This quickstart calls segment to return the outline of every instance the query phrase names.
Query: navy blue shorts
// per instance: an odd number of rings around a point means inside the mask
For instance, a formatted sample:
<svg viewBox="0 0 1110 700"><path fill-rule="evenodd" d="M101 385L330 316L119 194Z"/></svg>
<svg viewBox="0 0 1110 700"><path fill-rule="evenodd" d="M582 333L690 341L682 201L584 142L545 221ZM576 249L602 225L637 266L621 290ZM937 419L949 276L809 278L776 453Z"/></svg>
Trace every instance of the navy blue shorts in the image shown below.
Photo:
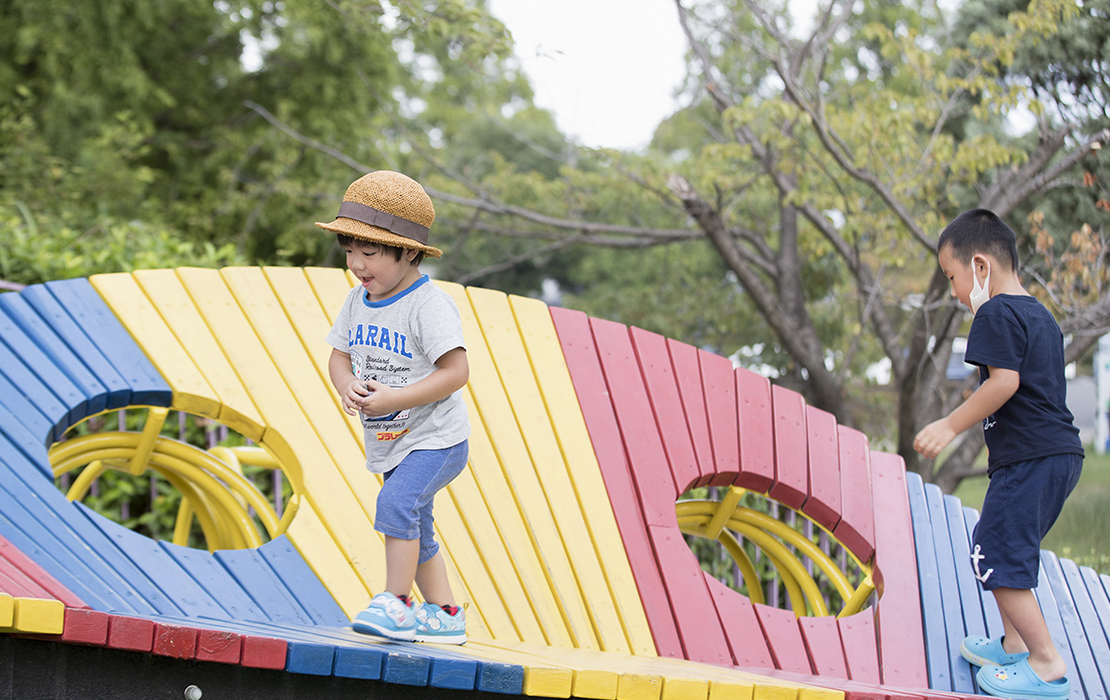
<svg viewBox="0 0 1110 700"><path fill-rule="evenodd" d="M1037 587L1041 542L1059 516L1065 500L1078 483L1084 456L1076 454L1060 454L1011 464L997 469L991 477L979 521L973 534L971 558L975 573L985 591L998 588L1032 589Z"/></svg>
<svg viewBox="0 0 1110 700"><path fill-rule="evenodd" d="M383 474L384 482L377 499L375 529L387 536L405 540L420 539L419 564L428 561L438 552L439 546L434 537L433 503L435 495L459 474L468 462L468 441L464 441L452 447L434 450L416 450L407 455L397 467Z"/></svg>

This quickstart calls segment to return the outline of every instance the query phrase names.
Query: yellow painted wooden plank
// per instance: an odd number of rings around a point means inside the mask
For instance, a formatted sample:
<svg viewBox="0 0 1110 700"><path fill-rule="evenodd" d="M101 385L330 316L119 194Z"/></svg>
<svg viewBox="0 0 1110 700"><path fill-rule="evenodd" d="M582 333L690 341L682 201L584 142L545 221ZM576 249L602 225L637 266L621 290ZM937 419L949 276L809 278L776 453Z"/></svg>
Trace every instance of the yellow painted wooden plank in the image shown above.
<svg viewBox="0 0 1110 700"><path fill-rule="evenodd" d="M173 391L174 408L218 420L222 402L154 306L149 301L133 276L125 273L97 274L89 278L92 285L165 379ZM260 434L262 429L255 423L255 433Z"/></svg>
<svg viewBox="0 0 1110 700"><path fill-rule="evenodd" d="M547 305L538 300L511 295L509 300L541 393L575 496L580 506L594 551L603 569L611 604L619 617L632 654L654 656L656 652L653 639L596 458L563 353Z"/></svg>
<svg viewBox="0 0 1110 700"><path fill-rule="evenodd" d="M662 700L708 700L709 696L710 684L709 680L687 678L665 677L662 683L661 696Z"/></svg>
<svg viewBox="0 0 1110 700"><path fill-rule="evenodd" d="M384 585L384 546L380 537L372 528L370 518L343 479L335 462L284 378L275 366L269 351L252 328L239 304L225 283L219 271L195 268L178 268L177 274L210 328L214 331L217 343L236 371L262 414L268 430L278 431L295 452L302 469L307 498L313 505L332 538L342 551L369 590L381 590ZM301 549L310 563L315 554L311 549ZM285 349L279 346L273 349L276 354Z"/></svg>
<svg viewBox="0 0 1110 700"><path fill-rule="evenodd" d="M156 364L162 360L162 353L172 352L166 343L172 343L187 354L190 365L196 367L220 403L219 412L214 418L225 425L256 441L260 440L264 427L262 418L247 392L219 348L173 270L138 270L132 275L145 298L154 306L163 321L173 334L173 338L155 347L144 347L148 355Z"/></svg>
<svg viewBox="0 0 1110 700"><path fill-rule="evenodd" d="M563 626L573 645L596 649L599 645L567 555L523 440L496 367L490 354L488 341L467 350L471 368L470 389L479 413L496 452L502 475L500 481L510 487L518 518L522 520L532 548L542 565L543 578L535 580L523 576L524 589L530 593L534 587L545 585L552 592ZM454 297L460 307L470 307L465 290L458 285L442 284L443 288ZM478 337L477 315L464 320L464 333L470 325L470 337ZM546 633L550 634L550 624L536 608ZM502 500L487 493L487 503L502 505ZM479 476L479 482L484 491L488 488Z"/></svg>
<svg viewBox="0 0 1110 700"><path fill-rule="evenodd" d="M523 695L547 697L569 698L573 689L573 673L570 669L536 667L524 667Z"/></svg>
<svg viewBox="0 0 1110 700"><path fill-rule="evenodd" d="M10 594L4 593L0 593L0 629L12 626L14 611L14 599Z"/></svg>
<svg viewBox="0 0 1110 700"><path fill-rule="evenodd" d="M662 676L630 672L621 674L619 678L617 700L660 700L664 680Z"/></svg>
<svg viewBox="0 0 1110 700"><path fill-rule="evenodd" d="M596 551L593 546L582 546L592 539L574 489L542 395L513 310L505 294L474 288L467 291L477 313L534 469L543 496L552 515L564 551L572 566L578 591L602 650L629 652L631 648L617 611L618 601L614 600ZM543 344L541 338L532 338L535 345ZM540 365L539 372L547 370Z"/></svg>
<svg viewBox="0 0 1110 700"><path fill-rule="evenodd" d="M540 560L529 530L530 524L520 509L507 481L500 460L490 441L490 430L482 409L475 401L472 392L474 386L498 381L481 331L465 293L458 285L440 284L456 300L461 316L471 373L464 397L467 402L472 430L470 441L470 469L481 492L480 499L455 499L461 513L468 523L474 518L476 522L484 517L479 510L485 508L495 525L500 545L507 555L509 568L490 568L490 574L500 587L504 582L506 591L519 585L526 597L528 608L506 602L509 615L513 616L522 638L529 639L530 624L526 619L529 610L534 616L546 643L562 646L573 646L572 639L564 622L555 593L547 578L546 563ZM485 542L478 545L488 566L497 559L497 545ZM512 429L510 425L497 424L497 430ZM508 577L517 577L515 586Z"/></svg>
<svg viewBox="0 0 1110 700"><path fill-rule="evenodd" d="M18 597L13 597L12 621L8 631L38 634L61 634L63 630L65 608L63 602L53 599L45 599Z"/></svg>
<svg viewBox="0 0 1110 700"><path fill-rule="evenodd" d="M749 683L744 683L732 681L726 681L710 680L710 685L709 700L752 700L754 693L754 687Z"/></svg>
<svg viewBox="0 0 1110 700"><path fill-rule="evenodd" d="M346 557L336 545L310 502L303 502L286 533L290 541L296 548L348 617L352 619L370 604L371 593L355 572Z"/></svg>

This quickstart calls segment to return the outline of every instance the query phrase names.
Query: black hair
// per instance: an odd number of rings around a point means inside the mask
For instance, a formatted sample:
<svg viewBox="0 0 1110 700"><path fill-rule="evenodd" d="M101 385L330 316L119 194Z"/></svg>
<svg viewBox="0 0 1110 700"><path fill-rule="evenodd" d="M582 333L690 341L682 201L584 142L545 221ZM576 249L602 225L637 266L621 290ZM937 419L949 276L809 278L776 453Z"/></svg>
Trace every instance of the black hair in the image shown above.
<svg viewBox="0 0 1110 700"><path fill-rule="evenodd" d="M964 265L968 265L976 254L988 254L1004 265L1008 262L1015 273L1018 268L1018 256L1015 232L993 212L986 209L973 209L962 213L950 222L940 235L937 245L938 254L945 246L950 246L952 255Z"/></svg>
<svg viewBox="0 0 1110 700"><path fill-rule="evenodd" d="M338 244L342 248L346 248L354 246L377 246L381 251L391 253L397 261L401 260L404 254L405 248L383 244L353 237L338 232L336 236ZM424 256L424 251L417 249L417 253L412 262L413 265L419 265Z"/></svg>

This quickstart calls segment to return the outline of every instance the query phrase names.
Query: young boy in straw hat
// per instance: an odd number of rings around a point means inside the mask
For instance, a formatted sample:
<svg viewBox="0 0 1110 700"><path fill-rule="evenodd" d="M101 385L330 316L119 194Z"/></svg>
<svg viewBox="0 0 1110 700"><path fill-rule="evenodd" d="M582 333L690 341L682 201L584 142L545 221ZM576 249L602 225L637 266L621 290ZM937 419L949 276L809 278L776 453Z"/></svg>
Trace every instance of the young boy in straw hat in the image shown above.
<svg viewBox="0 0 1110 700"><path fill-rule="evenodd" d="M467 462L470 427L461 392L469 373L459 311L450 296L430 282L417 267L425 255L440 257L442 251L426 243L435 215L431 200L417 182L397 172L375 171L349 185L335 221L315 225L336 233L349 269L362 284L351 290L326 340L333 348L329 363L330 377L348 414L359 416L363 425L368 469L383 475L384 483L377 500L375 529L385 535L386 586L352 622L356 631L404 641L429 641L458 644L465 642L465 613L455 603L438 544L433 537L433 497L462 471ZM427 602L417 607L409 597L414 581Z"/></svg>

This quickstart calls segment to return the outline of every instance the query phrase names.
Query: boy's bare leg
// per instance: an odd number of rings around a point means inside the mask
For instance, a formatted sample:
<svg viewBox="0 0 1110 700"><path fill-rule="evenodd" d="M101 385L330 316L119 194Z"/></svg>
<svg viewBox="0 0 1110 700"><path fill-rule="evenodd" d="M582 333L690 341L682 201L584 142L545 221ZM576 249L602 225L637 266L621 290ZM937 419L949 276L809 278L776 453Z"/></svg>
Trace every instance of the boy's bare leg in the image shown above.
<svg viewBox="0 0 1110 700"><path fill-rule="evenodd" d="M425 601L439 605L455 605L454 600L441 550L437 552L433 557L416 568L415 581Z"/></svg>
<svg viewBox="0 0 1110 700"><path fill-rule="evenodd" d="M386 586L385 590L399 597L411 595L413 583L416 575L419 556L419 539L408 540L385 536L386 570Z"/></svg>
<svg viewBox="0 0 1110 700"><path fill-rule="evenodd" d="M1032 589L1021 589L999 588L993 591L1003 621L1005 636L1003 647L1007 653L1029 652L1028 662L1033 670L1042 680L1053 681L1062 678L1066 672L1066 664L1056 649Z"/></svg>

